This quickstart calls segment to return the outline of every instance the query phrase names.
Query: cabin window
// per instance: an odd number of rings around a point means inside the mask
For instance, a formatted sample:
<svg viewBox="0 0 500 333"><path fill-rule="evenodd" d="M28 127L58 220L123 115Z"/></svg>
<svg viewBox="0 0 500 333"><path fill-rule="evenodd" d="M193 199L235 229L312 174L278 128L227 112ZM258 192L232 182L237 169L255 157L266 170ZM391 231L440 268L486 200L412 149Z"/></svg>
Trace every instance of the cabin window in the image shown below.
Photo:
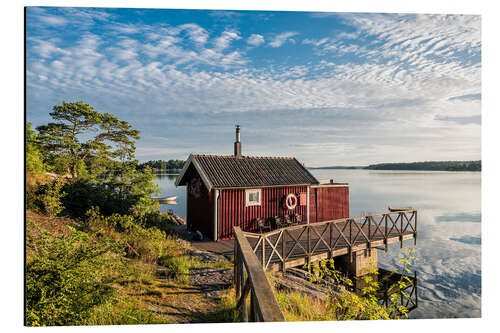
<svg viewBox="0 0 500 333"><path fill-rule="evenodd" d="M245 190L246 197L246 201L245 203L246 207L251 206L256 206L261 205L261 190L259 189L252 189L250 190Z"/></svg>

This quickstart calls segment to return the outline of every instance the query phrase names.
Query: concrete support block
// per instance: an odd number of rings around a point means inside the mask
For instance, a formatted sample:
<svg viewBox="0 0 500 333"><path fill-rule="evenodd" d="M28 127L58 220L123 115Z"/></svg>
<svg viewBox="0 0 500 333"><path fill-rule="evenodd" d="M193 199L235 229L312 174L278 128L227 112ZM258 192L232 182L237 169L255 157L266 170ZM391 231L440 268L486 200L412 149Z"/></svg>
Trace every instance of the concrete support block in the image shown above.
<svg viewBox="0 0 500 333"><path fill-rule="evenodd" d="M349 261L349 255L340 256L335 258L336 263L338 263L337 267L342 268L348 272L348 273L358 277L369 273L369 270L373 268L376 269L378 268L378 257L376 249L371 249L371 255L369 249L364 250L352 253L352 259L353 260Z"/></svg>

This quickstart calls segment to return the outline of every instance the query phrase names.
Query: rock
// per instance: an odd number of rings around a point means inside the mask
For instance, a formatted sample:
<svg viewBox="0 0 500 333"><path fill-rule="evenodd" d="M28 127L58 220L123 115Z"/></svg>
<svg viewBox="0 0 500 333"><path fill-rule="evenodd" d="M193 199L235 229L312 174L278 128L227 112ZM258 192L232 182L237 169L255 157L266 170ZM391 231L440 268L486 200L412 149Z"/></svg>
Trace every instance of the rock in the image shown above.
<svg viewBox="0 0 500 333"><path fill-rule="evenodd" d="M194 234L194 235L193 239L197 241L201 241L203 240L203 236L201 232L198 230L196 230Z"/></svg>
<svg viewBox="0 0 500 333"><path fill-rule="evenodd" d="M292 291L296 291L316 298L321 300L325 300L331 295L337 295L339 287L325 281L321 281L321 284L313 283L309 282L308 273L310 276L310 273L296 269L287 269L287 271L284 275L275 277L274 282L276 289L282 289Z"/></svg>
<svg viewBox="0 0 500 333"><path fill-rule="evenodd" d="M169 212L169 218L168 223L179 226L182 225L186 225L186 221L182 218L175 214L176 213Z"/></svg>
<svg viewBox="0 0 500 333"><path fill-rule="evenodd" d="M186 248L184 251L186 254L190 256L199 258L201 261L206 262L216 262L217 260L222 261L226 261L227 259L222 255L220 255L215 253L202 251L199 250Z"/></svg>

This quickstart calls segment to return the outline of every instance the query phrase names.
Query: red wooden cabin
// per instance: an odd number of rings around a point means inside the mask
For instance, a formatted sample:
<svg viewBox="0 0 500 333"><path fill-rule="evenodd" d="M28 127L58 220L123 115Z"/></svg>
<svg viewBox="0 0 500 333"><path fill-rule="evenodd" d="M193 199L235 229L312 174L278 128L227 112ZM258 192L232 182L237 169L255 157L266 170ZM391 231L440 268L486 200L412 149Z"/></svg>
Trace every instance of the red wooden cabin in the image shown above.
<svg viewBox="0 0 500 333"><path fill-rule="evenodd" d="M220 240L233 238L233 226L239 226L243 231L258 232L257 217L267 222L277 216L289 215L293 223L298 213L304 224L349 217L349 184L321 184L296 158L282 157L250 157L241 155L241 144L239 138L239 127L236 129L235 155L226 156L202 155L190 155L176 181L176 186L187 186L187 228L192 231L200 231L205 238Z"/></svg>

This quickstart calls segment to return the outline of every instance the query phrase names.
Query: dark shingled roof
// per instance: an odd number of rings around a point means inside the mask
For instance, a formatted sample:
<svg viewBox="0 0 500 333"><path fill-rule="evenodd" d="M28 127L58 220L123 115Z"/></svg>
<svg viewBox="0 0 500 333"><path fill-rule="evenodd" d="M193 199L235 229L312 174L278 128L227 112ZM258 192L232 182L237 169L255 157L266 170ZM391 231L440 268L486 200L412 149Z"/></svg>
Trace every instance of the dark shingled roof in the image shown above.
<svg viewBox="0 0 500 333"><path fill-rule="evenodd" d="M201 155L191 155L192 162L198 164L207 180L211 183L212 187L218 188L231 187L252 187L282 185L311 184L319 184L316 178L299 162L295 158L287 157L248 157ZM178 183L184 183L181 178ZM179 177L183 177L182 173Z"/></svg>

